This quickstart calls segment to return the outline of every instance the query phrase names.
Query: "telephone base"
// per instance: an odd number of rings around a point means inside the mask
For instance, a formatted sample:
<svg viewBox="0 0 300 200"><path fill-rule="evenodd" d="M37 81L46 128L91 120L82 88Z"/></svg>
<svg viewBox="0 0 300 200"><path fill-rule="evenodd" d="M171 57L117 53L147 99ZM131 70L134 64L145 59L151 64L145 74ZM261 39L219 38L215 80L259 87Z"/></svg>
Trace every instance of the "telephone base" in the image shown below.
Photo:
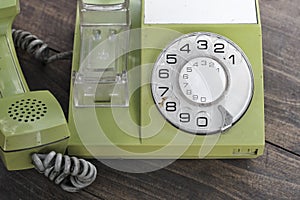
<svg viewBox="0 0 300 200"><path fill-rule="evenodd" d="M137 19L143 20L144 14L141 7L132 7L131 11L134 16L132 24L133 28L142 28L140 38L130 38L134 41L140 40L142 50L134 55L130 53L129 58L134 57L142 67L138 77L128 73L128 80L129 90L134 90L131 84L137 81L146 83L151 75L153 66L146 64L155 62L162 49L150 49L148 45L164 47L177 37L170 38L168 34L163 34L152 29L153 33L146 30L153 28L175 31L182 35L195 32L210 32L226 36L239 45L248 57L252 66L254 78L254 94L250 105L240 120L225 132L208 135L200 135L188 133L177 128L167 121L156 108L154 103L149 84L143 84L130 98L128 107L77 107L74 103L74 79L71 83L69 109L69 126L71 134L68 150L68 154L90 158L113 159L179 159L234 158L255 158L263 154L264 146L264 107L261 28L259 16L256 23L250 24L200 24L196 25L190 24L143 24L139 21L133 21ZM78 5L74 44L72 71L76 74L79 70L80 60L80 11ZM133 70L138 65L128 65L128 71ZM142 2L137 0L130 3Z"/></svg>

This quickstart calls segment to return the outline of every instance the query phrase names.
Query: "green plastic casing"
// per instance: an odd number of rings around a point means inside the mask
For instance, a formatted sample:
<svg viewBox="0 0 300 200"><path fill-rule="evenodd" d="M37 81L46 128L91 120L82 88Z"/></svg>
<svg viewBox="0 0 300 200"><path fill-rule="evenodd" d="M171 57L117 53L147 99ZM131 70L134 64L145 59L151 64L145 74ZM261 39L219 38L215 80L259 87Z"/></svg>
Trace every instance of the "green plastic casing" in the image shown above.
<svg viewBox="0 0 300 200"><path fill-rule="evenodd" d="M2 159L9 170L17 170L21 169L32 168L31 155L33 153L48 153L53 150L63 153L66 149L68 140L70 134L68 128L64 115L58 102L50 92L46 91L37 91L35 92L28 92L7 97L0 99L0 150L1 148L0 154Z"/></svg>
<svg viewBox="0 0 300 200"><path fill-rule="evenodd" d="M13 34L11 29L13 20L20 10L19 5L19 0L5 0L0 3L0 46L0 63L1 61L0 70L0 97L12 95L22 93L29 91L29 90L23 75L21 72L15 51L11 35ZM15 77L15 80L12 78Z"/></svg>
<svg viewBox="0 0 300 200"><path fill-rule="evenodd" d="M53 150L63 153L66 149L70 133L62 110L58 102L50 92L44 91L30 92L27 85L18 62L12 39L12 34L11 29L13 20L20 10L18 0L5 0L0 2L0 154L1 158L8 170L18 170L32 168L31 153L47 153Z"/></svg>
<svg viewBox="0 0 300 200"><path fill-rule="evenodd" d="M264 146L264 104L263 81L262 44L261 23L259 15L259 4L256 0L257 24L144 24L144 1L132 0L130 6L132 29L141 28L139 37L131 38L131 42L140 42L140 51L130 52L128 56L129 64L128 69L129 71L140 65L139 77L128 75L129 89L137 80L142 86L142 83L149 83L151 77L153 65L148 65L155 62L163 49L152 49L147 47L152 46L165 48L168 44L181 35L194 32L210 32L225 36L234 42L243 50L251 64L254 78L254 92L252 100L248 109L241 119L225 132L218 134L204 136L192 134L179 130L164 119L155 106L151 93L150 84L145 84L135 91L130 99L129 108L78 108L74 106L73 90L74 86L74 76L72 77L69 110L69 126L72 133L68 149L70 154L88 157L109 158L177 158L189 159L204 158L254 158L263 154ZM80 44L80 11L78 8L75 33L73 62L72 71L74 75L79 71ZM123 117L124 121L129 117L140 126L134 126L124 129L120 125ZM156 31L160 29L176 31L179 33L176 37L168 35L168 31ZM156 126L163 126L155 135L151 135ZM117 109L119 122L115 120L114 113Z"/></svg>

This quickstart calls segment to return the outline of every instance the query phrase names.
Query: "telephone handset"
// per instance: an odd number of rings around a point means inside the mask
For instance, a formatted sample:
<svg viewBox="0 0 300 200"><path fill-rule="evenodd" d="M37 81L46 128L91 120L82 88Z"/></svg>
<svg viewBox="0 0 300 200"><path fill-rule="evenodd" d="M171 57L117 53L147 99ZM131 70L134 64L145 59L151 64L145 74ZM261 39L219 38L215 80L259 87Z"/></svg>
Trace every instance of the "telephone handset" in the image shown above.
<svg viewBox="0 0 300 200"><path fill-rule="evenodd" d="M22 73L16 54L13 41L11 28L13 20L19 12L19 2L14 0L9 1L0 2L0 91L0 155L8 170L14 170L25 169L34 167L32 163L31 155L34 153L47 153L54 150L63 154L66 150L70 134L66 120L59 104L53 95L48 91L40 91L30 92Z"/></svg>
<svg viewBox="0 0 300 200"><path fill-rule="evenodd" d="M94 156L102 158L253 158L262 154L264 146L263 83L261 27L257 0L240 1L230 0L225 1L217 0L210 1L152 0L79 0L78 4L74 46L69 114L69 126L72 133L68 149L71 154L89 157Z"/></svg>
<svg viewBox="0 0 300 200"><path fill-rule="evenodd" d="M58 102L52 94L48 91L40 91L30 92L24 78L17 59L12 38L12 30L11 28L14 17L19 13L19 0L8 0L0 3L0 97L0 156L5 165L8 170L18 170L31 168L35 167L39 172L43 174L56 184L60 185L63 190L70 192L75 192L90 185L96 179L97 171L96 167L86 160L68 156L63 154L67 148L70 132L62 110ZM28 32L18 31L14 31L14 39L21 42L23 48L28 47L35 49L37 55L45 50L45 45L39 45L42 41L37 39L36 36L32 35ZM63 59L69 56L70 52L56 54L51 56L43 55L43 61L50 62L59 59ZM27 36L25 42L21 38L15 39L18 34Z"/></svg>

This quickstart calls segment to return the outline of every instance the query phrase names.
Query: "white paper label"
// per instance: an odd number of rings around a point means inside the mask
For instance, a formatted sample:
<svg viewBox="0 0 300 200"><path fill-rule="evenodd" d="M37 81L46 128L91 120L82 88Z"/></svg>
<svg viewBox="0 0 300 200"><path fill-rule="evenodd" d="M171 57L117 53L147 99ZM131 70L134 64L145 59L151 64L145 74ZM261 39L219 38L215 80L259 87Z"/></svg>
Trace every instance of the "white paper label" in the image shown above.
<svg viewBox="0 0 300 200"><path fill-rule="evenodd" d="M145 10L144 23L147 24L253 24L257 24L256 1L254 0L145 0Z"/></svg>

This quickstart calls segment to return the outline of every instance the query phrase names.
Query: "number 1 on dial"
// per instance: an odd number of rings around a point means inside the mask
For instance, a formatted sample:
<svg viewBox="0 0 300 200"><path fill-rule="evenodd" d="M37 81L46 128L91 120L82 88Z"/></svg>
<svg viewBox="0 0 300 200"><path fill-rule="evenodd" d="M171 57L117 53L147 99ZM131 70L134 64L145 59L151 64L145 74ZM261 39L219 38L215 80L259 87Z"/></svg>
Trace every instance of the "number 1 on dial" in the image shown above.
<svg viewBox="0 0 300 200"><path fill-rule="evenodd" d="M235 65L235 56L232 54L229 58L232 62L233 65Z"/></svg>

